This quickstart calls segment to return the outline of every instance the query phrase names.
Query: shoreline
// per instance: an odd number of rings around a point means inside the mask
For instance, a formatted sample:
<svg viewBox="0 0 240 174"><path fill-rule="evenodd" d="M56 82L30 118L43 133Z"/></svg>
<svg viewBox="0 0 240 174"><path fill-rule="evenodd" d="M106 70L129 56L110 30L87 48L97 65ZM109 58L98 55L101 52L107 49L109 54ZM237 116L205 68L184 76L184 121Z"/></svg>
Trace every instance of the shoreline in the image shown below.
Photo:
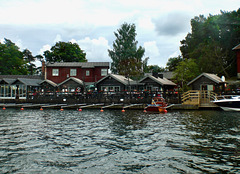
<svg viewBox="0 0 240 174"><path fill-rule="evenodd" d="M91 109L95 109L114 110L112 109L119 110L144 110L144 108L148 105L143 103L139 104L132 104L118 103L106 104L108 103L88 104L85 103L79 104L57 103L58 104L46 103L41 103L37 104L31 103L0 103L0 106L2 110L6 110L8 108L17 108L21 110L28 109L37 109L41 110L48 109L58 109L62 110L67 109L67 110L74 109L80 110ZM172 104L170 104L167 108L168 111L179 110L221 110L220 107L200 107L196 105L173 104Z"/></svg>

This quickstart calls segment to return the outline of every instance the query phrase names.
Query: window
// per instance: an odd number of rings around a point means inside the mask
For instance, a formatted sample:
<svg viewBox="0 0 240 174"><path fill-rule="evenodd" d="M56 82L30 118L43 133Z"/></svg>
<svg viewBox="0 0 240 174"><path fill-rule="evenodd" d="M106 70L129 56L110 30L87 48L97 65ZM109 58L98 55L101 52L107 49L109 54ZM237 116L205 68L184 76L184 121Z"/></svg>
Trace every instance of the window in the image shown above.
<svg viewBox="0 0 240 174"><path fill-rule="evenodd" d="M101 90L104 91L112 91L119 92L120 90L120 86L101 86Z"/></svg>
<svg viewBox="0 0 240 174"><path fill-rule="evenodd" d="M88 70L86 70L86 76L90 76L90 71Z"/></svg>
<svg viewBox="0 0 240 174"><path fill-rule="evenodd" d="M114 91L119 92L120 91L120 87L118 86L116 86L114 90Z"/></svg>
<svg viewBox="0 0 240 174"><path fill-rule="evenodd" d="M59 76L59 69L52 69L52 76Z"/></svg>
<svg viewBox="0 0 240 174"><path fill-rule="evenodd" d="M106 76L108 73L108 69L101 69L101 76Z"/></svg>
<svg viewBox="0 0 240 174"><path fill-rule="evenodd" d="M77 74L77 69L70 69L70 76L76 76Z"/></svg>

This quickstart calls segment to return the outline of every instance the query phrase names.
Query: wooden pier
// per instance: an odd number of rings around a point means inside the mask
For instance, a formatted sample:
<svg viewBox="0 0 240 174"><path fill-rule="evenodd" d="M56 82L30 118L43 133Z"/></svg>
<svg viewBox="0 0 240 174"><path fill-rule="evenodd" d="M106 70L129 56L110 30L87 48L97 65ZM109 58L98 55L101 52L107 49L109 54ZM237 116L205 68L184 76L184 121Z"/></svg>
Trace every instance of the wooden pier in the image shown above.
<svg viewBox="0 0 240 174"><path fill-rule="evenodd" d="M0 108L1 106L4 110L7 108L21 108L21 110L24 110L24 108L41 109L39 110L48 109L62 109L60 110L67 109L77 109L80 111L85 108L92 109L101 109L102 112L104 108L105 109L122 109L122 111L126 111L124 110L128 108L131 109L138 109L143 110L147 104L145 103L137 103L133 104L129 103L97 103L93 104L81 103L77 104L67 103L53 104L47 103L49 104L44 104L38 103L40 104L26 103L0 103ZM195 90L190 90L182 95L182 104L171 104L167 106L167 110L187 110L208 109L218 109L219 107L212 102L211 101L215 99L216 94L211 91Z"/></svg>
<svg viewBox="0 0 240 174"><path fill-rule="evenodd" d="M190 90L186 92L182 95L182 102L183 108L190 108L192 107L194 109L199 108L197 109L206 108L220 108L212 102L215 98L216 98L217 94L211 91L205 90Z"/></svg>
<svg viewBox="0 0 240 174"><path fill-rule="evenodd" d="M85 104L33 104L29 103L19 104L11 103L3 104L5 103L0 103L0 107L4 108L4 110L7 108L22 108L22 111L24 108L33 109L42 109L40 110L47 109L75 109L73 108L81 110L86 108L93 109L93 108L98 109L124 109L128 108L137 109L143 109L145 104L134 104L124 105L123 103L117 104L104 105L104 103L92 104L89 105Z"/></svg>

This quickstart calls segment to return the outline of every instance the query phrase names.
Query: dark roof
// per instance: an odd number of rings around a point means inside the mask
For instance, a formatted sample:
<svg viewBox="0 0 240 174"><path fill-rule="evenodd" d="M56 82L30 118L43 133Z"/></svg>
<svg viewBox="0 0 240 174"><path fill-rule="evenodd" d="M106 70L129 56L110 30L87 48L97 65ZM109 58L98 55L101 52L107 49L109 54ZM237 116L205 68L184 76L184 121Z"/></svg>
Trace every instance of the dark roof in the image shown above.
<svg viewBox="0 0 240 174"><path fill-rule="evenodd" d="M19 82L27 86L40 86L40 82L43 80L39 79L32 79L22 78L18 78L11 84L17 84L15 83Z"/></svg>
<svg viewBox="0 0 240 174"><path fill-rule="evenodd" d="M129 78L129 79L124 76L120 75L112 74L108 74L108 75L98 81L97 84L106 79L107 78L111 77L121 83L125 85L131 84L130 85L136 84L136 82Z"/></svg>
<svg viewBox="0 0 240 174"><path fill-rule="evenodd" d="M204 76L209 79L213 81L218 84L220 83L224 83L224 81L222 81L222 79L216 75L214 74L207 73L203 73L201 74L187 84L188 85L190 85L197 80L203 76Z"/></svg>
<svg viewBox="0 0 240 174"><path fill-rule="evenodd" d="M239 50L240 48L240 44L239 44L232 49L233 50Z"/></svg>
<svg viewBox="0 0 240 174"><path fill-rule="evenodd" d="M167 79L173 79L174 75L175 74L171 71L164 71L166 72L161 72L158 74L163 74L163 78L164 77Z"/></svg>
<svg viewBox="0 0 240 174"><path fill-rule="evenodd" d="M0 75L0 83L4 83L4 82L10 85L12 84L16 84L16 82L19 82L25 85L30 86L39 86L39 84L42 80L42 76L30 75Z"/></svg>
<svg viewBox="0 0 240 174"><path fill-rule="evenodd" d="M4 78L0 80L1 85L2 84L4 83L8 84L12 84L16 79Z"/></svg>
<svg viewBox="0 0 240 174"><path fill-rule="evenodd" d="M62 82L57 85L60 86L65 83L71 80L72 80L79 84L83 86L83 81L79 79L74 77L71 77Z"/></svg>
<svg viewBox="0 0 240 174"><path fill-rule="evenodd" d="M36 75L0 75L0 79L13 79L22 78L37 79L42 79L42 76Z"/></svg>
<svg viewBox="0 0 240 174"><path fill-rule="evenodd" d="M56 88L57 84L50 80L46 79L47 80L42 80L44 81L40 82L40 85L45 82L53 86L54 88L55 86Z"/></svg>
<svg viewBox="0 0 240 174"><path fill-rule="evenodd" d="M140 83L146 79L149 78L156 82L157 83L163 86L165 85L170 86L175 86L177 85L173 82L164 77L162 78L159 77L157 78L151 75L148 75L146 76L138 82L140 82Z"/></svg>
<svg viewBox="0 0 240 174"><path fill-rule="evenodd" d="M158 75L162 74L164 78L165 77L167 79L173 79L174 75L175 74L171 71L165 71L163 72L158 72ZM150 75L152 75L152 73L145 73L145 76Z"/></svg>
<svg viewBox="0 0 240 174"><path fill-rule="evenodd" d="M102 67L109 67L110 63L108 62L59 62L51 63L49 62L45 65L48 67L76 67L87 68Z"/></svg>

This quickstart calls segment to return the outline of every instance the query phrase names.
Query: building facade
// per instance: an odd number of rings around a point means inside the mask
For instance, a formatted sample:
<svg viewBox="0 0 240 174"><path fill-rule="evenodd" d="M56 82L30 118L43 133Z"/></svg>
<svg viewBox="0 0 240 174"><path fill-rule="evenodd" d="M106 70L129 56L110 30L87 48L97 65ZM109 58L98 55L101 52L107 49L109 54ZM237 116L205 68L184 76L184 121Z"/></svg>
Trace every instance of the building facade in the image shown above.
<svg viewBox="0 0 240 174"><path fill-rule="evenodd" d="M61 83L71 77L73 77L81 80L86 83L90 83L88 84L94 83L98 81L107 75L108 75L109 63L110 62L56 62L54 63L47 63L44 70L45 78L46 79L58 84Z"/></svg>

